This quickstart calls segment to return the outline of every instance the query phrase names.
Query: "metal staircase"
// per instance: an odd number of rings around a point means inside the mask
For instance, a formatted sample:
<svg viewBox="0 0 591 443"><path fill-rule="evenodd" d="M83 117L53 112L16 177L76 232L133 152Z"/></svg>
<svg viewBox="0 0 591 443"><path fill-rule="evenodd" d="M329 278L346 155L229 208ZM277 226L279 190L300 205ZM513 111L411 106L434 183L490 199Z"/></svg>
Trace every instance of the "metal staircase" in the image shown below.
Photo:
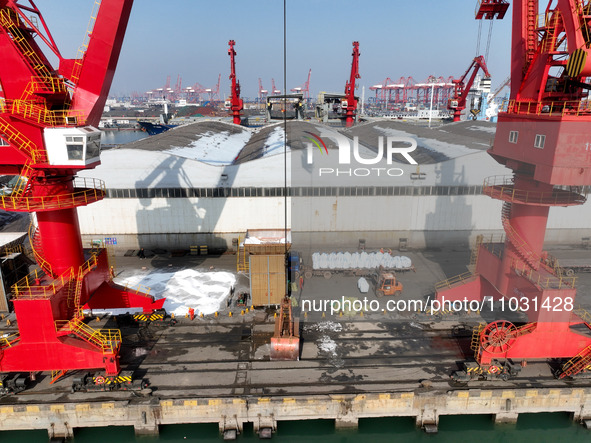
<svg viewBox="0 0 591 443"><path fill-rule="evenodd" d="M15 12L9 8L4 8L0 10L0 24L11 37L13 42L33 70L41 77L48 77L52 76L51 71L42 59L38 55L36 51L32 47L30 43L33 39L30 31Z"/></svg>
<svg viewBox="0 0 591 443"><path fill-rule="evenodd" d="M564 364L561 370L559 377L561 379L567 377L571 377L581 372L591 365L591 345L584 349Z"/></svg>
<svg viewBox="0 0 591 443"><path fill-rule="evenodd" d="M43 249L40 233L37 227L32 223L31 223L29 227L29 240L34 257L37 263L40 267L46 274L50 276L54 276L54 274L50 263L44 258Z"/></svg>
<svg viewBox="0 0 591 443"><path fill-rule="evenodd" d="M506 201L505 201L501 212L502 220L502 224L508 239L513 245L525 262L534 269L538 268L540 263L541 257L535 253L517 231L510 223L511 203Z"/></svg>
<svg viewBox="0 0 591 443"><path fill-rule="evenodd" d="M31 141L19 132L13 128L13 126L7 121L4 118L0 117L0 136L14 147L26 155L34 164L39 163L47 163L48 161L45 149L39 148Z"/></svg>

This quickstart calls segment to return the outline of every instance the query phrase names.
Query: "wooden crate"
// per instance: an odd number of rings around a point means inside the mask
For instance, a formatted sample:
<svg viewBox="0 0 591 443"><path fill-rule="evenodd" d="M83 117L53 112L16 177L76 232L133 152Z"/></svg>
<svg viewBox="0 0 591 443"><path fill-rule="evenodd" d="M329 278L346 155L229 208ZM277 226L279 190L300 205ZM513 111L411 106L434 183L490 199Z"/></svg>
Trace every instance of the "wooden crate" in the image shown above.
<svg viewBox="0 0 591 443"><path fill-rule="evenodd" d="M261 306L278 305L286 294L286 282L285 255L281 254L275 255L252 255L249 257L250 261L250 279L252 303L253 306Z"/></svg>

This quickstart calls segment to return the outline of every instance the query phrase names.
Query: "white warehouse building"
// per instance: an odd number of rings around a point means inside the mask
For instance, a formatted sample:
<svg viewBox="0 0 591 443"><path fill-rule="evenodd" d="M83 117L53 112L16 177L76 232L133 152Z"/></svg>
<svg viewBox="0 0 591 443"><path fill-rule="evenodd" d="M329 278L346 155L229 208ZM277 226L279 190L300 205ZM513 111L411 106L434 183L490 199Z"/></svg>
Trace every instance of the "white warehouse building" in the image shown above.
<svg viewBox="0 0 591 443"><path fill-rule="evenodd" d="M500 202L482 194L482 183L487 176L510 175L511 171L495 162L486 152L494 136L495 124L472 121L448 124L431 129L402 121L373 121L347 129L336 129L314 123L290 121L287 125L287 156L283 152L284 127L281 123L254 130L220 122L202 121L117 148L102 151L100 167L79 174L104 180L107 188L107 199L78 209L84 244L93 240L116 237L120 249L154 248L187 249L192 245L208 245L210 249L225 250L249 229L291 228L293 241L303 248L307 246L348 249L357 247L361 238L370 247L396 247L402 242L413 248L436 247L453 244L465 246L479 234L503 234ZM546 239L548 243L579 244L591 235L589 224L590 203L581 206L551 209ZM408 154L417 164L412 164L401 154L386 155L370 165L356 161L353 142L357 139L362 160L376 158L381 136L387 153L388 137L394 140L393 146L410 146L399 140L413 139L417 148ZM337 144L339 139L351 145L351 163L343 164Z"/></svg>

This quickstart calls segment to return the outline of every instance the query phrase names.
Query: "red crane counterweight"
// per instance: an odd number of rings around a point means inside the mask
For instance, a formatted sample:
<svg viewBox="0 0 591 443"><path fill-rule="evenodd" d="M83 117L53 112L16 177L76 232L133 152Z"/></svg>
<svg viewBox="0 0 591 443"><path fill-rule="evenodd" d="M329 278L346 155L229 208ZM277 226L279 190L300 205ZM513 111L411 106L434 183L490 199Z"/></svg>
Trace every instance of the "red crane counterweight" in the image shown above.
<svg viewBox="0 0 591 443"><path fill-rule="evenodd" d="M502 19L505 15L507 11L509 6L509 2L505 0L479 0L476 7L475 16L476 19L485 19L490 20L495 19Z"/></svg>

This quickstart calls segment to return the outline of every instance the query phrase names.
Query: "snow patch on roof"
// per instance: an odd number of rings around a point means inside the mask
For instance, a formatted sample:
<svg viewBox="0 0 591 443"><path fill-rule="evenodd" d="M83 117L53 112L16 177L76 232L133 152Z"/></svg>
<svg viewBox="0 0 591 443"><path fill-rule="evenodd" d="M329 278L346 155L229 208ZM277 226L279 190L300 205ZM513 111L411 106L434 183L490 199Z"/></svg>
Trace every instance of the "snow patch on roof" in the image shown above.
<svg viewBox="0 0 591 443"><path fill-rule="evenodd" d="M216 133L209 130L199 138L186 147L172 147L164 152L189 159L201 161L205 163L217 165L227 165L231 164L245 146L252 134L248 131L232 134L226 131Z"/></svg>
<svg viewBox="0 0 591 443"><path fill-rule="evenodd" d="M282 154L285 142L285 132L283 127L277 125L269 135L265 141L263 149L263 156L266 156L278 154ZM291 149L287 146L287 152Z"/></svg>

